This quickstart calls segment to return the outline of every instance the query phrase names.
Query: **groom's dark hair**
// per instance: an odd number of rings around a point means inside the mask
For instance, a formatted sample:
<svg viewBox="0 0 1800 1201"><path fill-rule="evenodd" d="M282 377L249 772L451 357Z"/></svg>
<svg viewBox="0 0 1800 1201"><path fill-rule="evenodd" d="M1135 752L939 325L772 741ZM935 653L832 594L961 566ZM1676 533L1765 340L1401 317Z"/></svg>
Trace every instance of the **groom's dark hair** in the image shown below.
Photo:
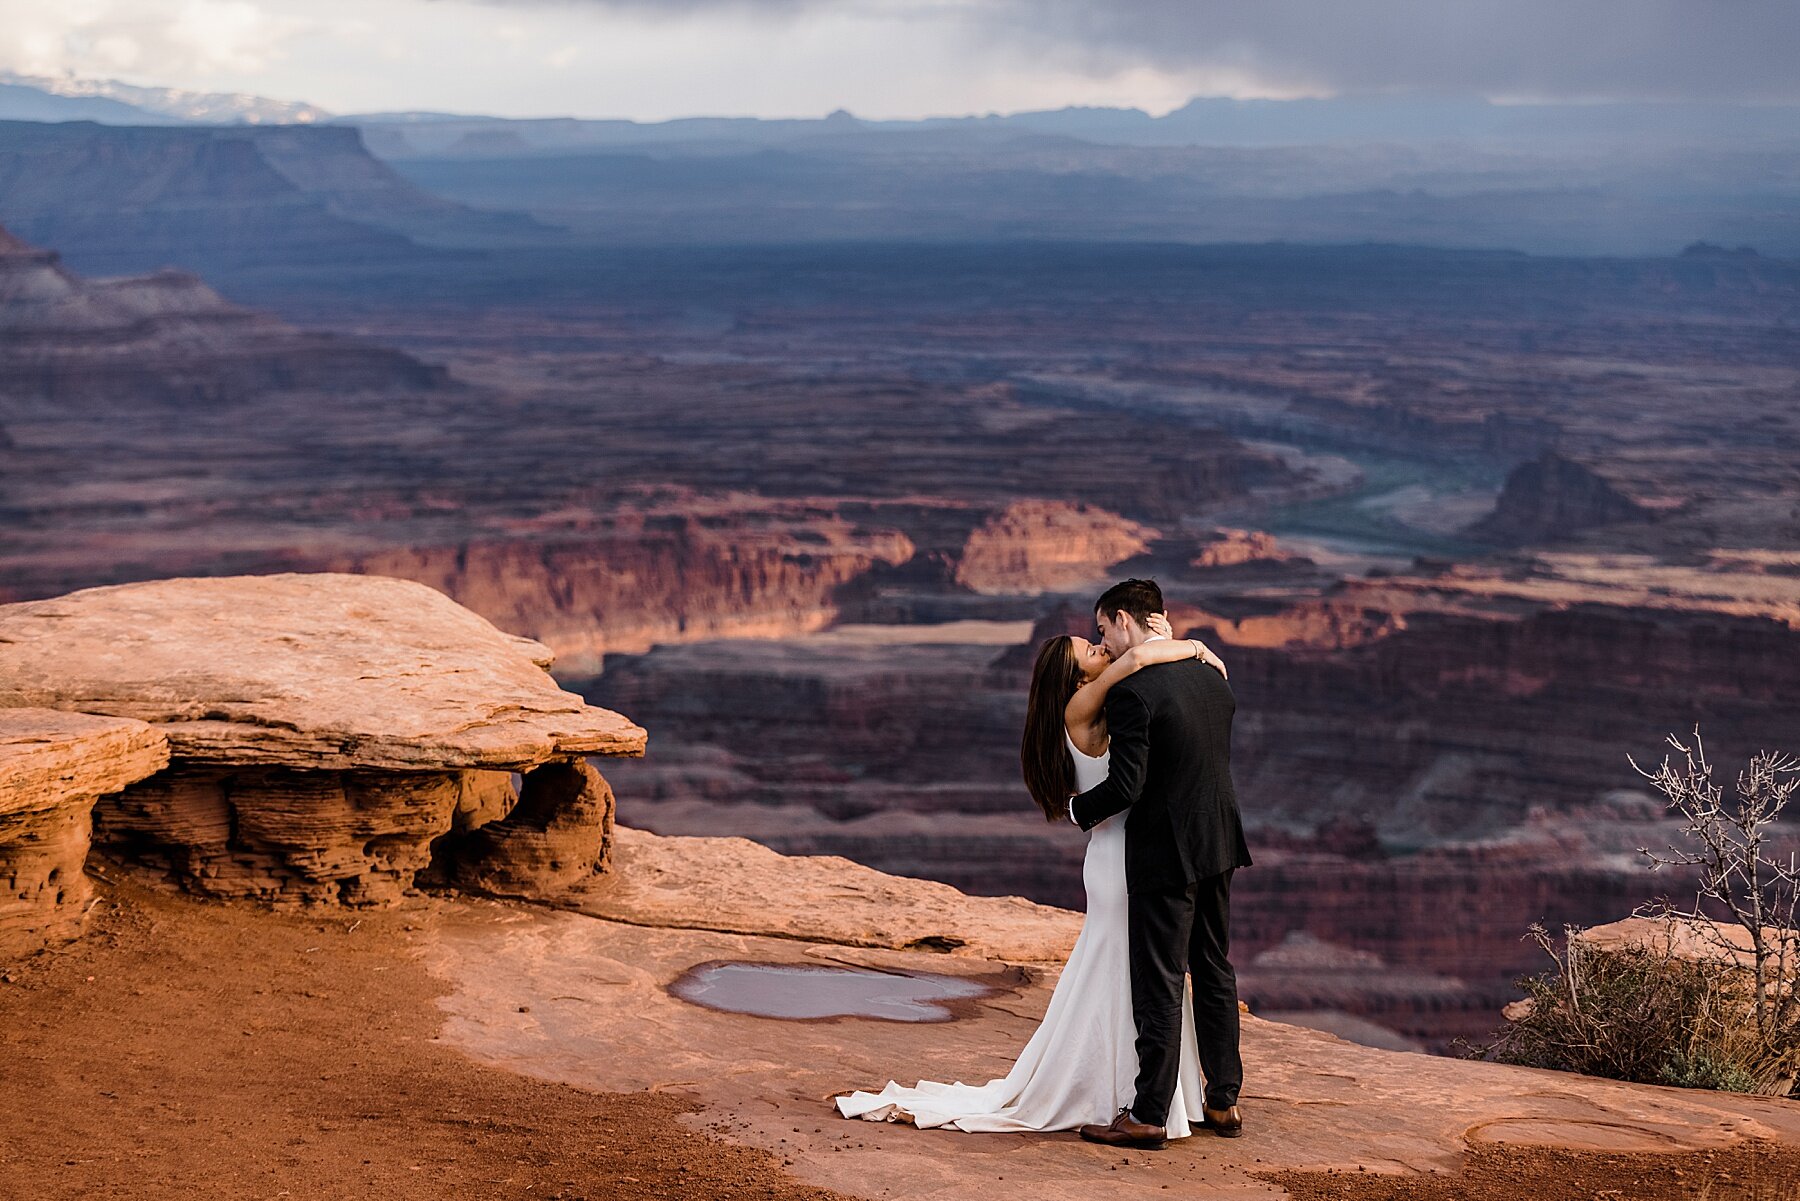
<svg viewBox="0 0 1800 1201"><path fill-rule="evenodd" d="M1128 579L1114 585L1101 595L1095 605L1095 612L1110 619L1116 612L1123 611L1132 617L1141 625L1146 625L1150 616L1164 611L1165 607L1161 590L1156 581L1145 579Z"/></svg>

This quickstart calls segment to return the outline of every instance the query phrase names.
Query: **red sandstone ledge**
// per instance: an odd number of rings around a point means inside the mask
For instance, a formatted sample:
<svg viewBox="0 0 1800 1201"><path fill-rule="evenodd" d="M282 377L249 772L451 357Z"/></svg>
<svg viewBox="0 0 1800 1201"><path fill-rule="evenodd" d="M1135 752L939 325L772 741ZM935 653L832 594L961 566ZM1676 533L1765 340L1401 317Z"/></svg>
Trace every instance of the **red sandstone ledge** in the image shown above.
<svg viewBox="0 0 1800 1201"><path fill-rule="evenodd" d="M0 606L0 707L41 707L139 719L155 725L168 739L174 759L195 763L272 765L313 770L523 770L574 755L638 755L644 751L645 731L617 713L592 706L557 686L546 670L553 656L539 643L509 635L425 585L389 578L331 574L164 580L84 590L48 600Z"/></svg>

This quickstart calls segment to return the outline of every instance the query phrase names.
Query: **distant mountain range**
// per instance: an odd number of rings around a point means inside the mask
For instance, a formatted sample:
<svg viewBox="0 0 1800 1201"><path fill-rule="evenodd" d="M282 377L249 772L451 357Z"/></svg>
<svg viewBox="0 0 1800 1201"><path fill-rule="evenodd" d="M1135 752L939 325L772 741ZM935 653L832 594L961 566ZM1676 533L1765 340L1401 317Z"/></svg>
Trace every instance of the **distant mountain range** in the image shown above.
<svg viewBox="0 0 1800 1201"><path fill-rule="evenodd" d="M117 81L24 75L0 70L0 119L57 121L92 120L109 124L308 124L326 121L333 115L317 106L301 102L288 102L242 93L204 93L177 89L135 86Z"/></svg>
<svg viewBox="0 0 1800 1201"><path fill-rule="evenodd" d="M1405 95L1307 100L1248 100L1200 97L1159 118L1136 108L1071 108L1001 115L870 121L841 110L821 119L692 118L650 123L563 118L511 119L431 113L376 113L337 118L371 131L371 148L390 157L471 157L655 146L716 150L732 147L876 146L882 142L912 150L922 145L969 146L1027 138L1048 138L1111 146L1151 148L1448 145L1567 153L1591 148L1800 147L1800 106L1755 106L1701 103L1637 103L1501 105L1477 97Z"/></svg>
<svg viewBox="0 0 1800 1201"><path fill-rule="evenodd" d="M419 112L334 115L309 105L100 82L1 76L0 219L89 269L139 270L170 262L218 273L268 263L360 263L433 247L497 249L535 245L813 244L836 241L972 242L1053 241L1396 243L1569 255L1662 256L1701 240L1800 259L1800 107L1705 104L1495 104L1478 98L1418 95L1283 101L1199 99L1159 118L1137 109L1090 108L912 121L864 121L843 110L818 119L699 118L648 123L567 118L517 119Z"/></svg>
<svg viewBox="0 0 1800 1201"><path fill-rule="evenodd" d="M864 120L842 110L818 119L692 118L655 122L569 118L511 118L432 112L391 112L338 115L312 104L241 94L203 93L101 80L32 76L0 71L0 119L49 121L90 120L108 124L352 124L372 131L370 148L392 157L497 156L653 145L719 148L870 141L894 137L907 144L940 137L955 145L1034 136L1138 147L1363 145L1456 143L1564 150L1584 146L1800 146L1800 106L1675 102L1498 104L1479 97L1417 93L1320 99L1272 100L1202 97L1160 117L1135 108L1070 107L1054 110L914 120Z"/></svg>

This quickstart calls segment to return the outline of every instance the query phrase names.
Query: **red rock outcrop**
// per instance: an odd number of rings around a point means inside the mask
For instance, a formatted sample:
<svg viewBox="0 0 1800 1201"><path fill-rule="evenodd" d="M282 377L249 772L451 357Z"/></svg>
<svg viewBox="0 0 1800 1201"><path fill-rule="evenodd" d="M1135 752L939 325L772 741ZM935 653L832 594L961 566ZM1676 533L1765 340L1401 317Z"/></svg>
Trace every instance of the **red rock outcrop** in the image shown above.
<svg viewBox="0 0 1800 1201"><path fill-rule="evenodd" d="M1263 531L1227 528L1214 531L1190 562L1190 566L1204 568L1232 567L1255 562L1278 562L1291 560L1297 556L1284 548L1274 537Z"/></svg>
<svg viewBox="0 0 1800 1201"><path fill-rule="evenodd" d="M617 829L618 870L587 884L569 898L584 913L638 926L760 934L870 948L935 952L963 957L1060 964L1072 949L1080 924L1077 915L1013 897L968 896L939 883L895 878L838 857L785 857L749 839L713 837L664 837L622 826Z"/></svg>
<svg viewBox="0 0 1800 1201"><path fill-rule="evenodd" d="M972 532L956 566L955 581L978 592L1017 595L1061 591L1093 584L1112 566L1145 551L1155 531L1094 506L1042 501L1021 501L1010 505Z"/></svg>
<svg viewBox="0 0 1800 1201"><path fill-rule="evenodd" d="M525 776L516 802L502 818L474 826L465 836L451 839L438 853L448 879L464 888L501 895L532 896L562 892L606 870L611 856L615 801L609 783L585 759L543 765Z"/></svg>
<svg viewBox="0 0 1800 1201"><path fill-rule="evenodd" d="M610 795L584 756L641 754L645 733L617 714L587 706L550 680L546 647L504 633L431 589L406 581L343 574L164 581L90 590L47 601L0 606L0 705L33 705L140 718L169 740L172 767L101 802L95 823L101 844L202 894L290 903L383 903L397 899L432 860L432 843L458 825L499 857L492 876L512 891L552 891L603 865L611 826ZM510 827L510 772L523 772L530 805ZM477 859L464 854L458 870L479 871Z"/></svg>
<svg viewBox="0 0 1800 1201"><path fill-rule="evenodd" d="M163 769L169 761L168 745L162 734L143 722L29 708L0 708L0 884L0 960L78 936L85 920L92 891L83 872L90 845L92 811L99 797L117 792Z"/></svg>
<svg viewBox="0 0 1800 1201"><path fill-rule="evenodd" d="M388 904L398 901L432 859L432 842L449 831L461 781L454 772L332 771L194 766L184 763L104 801L95 811L95 839L108 853L161 874L194 893L229 899L252 899L279 904Z"/></svg>

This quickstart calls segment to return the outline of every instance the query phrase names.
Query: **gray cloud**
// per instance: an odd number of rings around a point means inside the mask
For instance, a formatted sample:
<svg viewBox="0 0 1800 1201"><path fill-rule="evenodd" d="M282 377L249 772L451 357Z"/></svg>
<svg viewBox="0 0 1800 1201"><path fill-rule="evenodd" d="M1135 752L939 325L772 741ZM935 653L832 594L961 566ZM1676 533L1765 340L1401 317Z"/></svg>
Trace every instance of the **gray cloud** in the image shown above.
<svg viewBox="0 0 1800 1201"><path fill-rule="evenodd" d="M1099 47L1166 68L1220 65L1247 68L1277 84L1320 86L1337 92L1412 88L1571 97L1720 97L1766 99L1800 97L1794 52L1800 45L1800 5L1787 0L1372 0L1257 0L1252 4L1227 1L1115 0L1093 6L1070 0L1010 0L1005 6L1016 25L1041 22L1053 41Z"/></svg>
<svg viewBox="0 0 1800 1201"><path fill-rule="evenodd" d="M498 3L585 4L683 19L714 11L761 13L785 21L806 10L906 12L912 19L953 23L969 35L1102 73L1140 65L1207 78L1248 79L1272 89L1352 93L1411 89L1554 98L1703 98L1800 101L1800 3L1795 0L953 0L903 5L872 0L494 0Z"/></svg>

